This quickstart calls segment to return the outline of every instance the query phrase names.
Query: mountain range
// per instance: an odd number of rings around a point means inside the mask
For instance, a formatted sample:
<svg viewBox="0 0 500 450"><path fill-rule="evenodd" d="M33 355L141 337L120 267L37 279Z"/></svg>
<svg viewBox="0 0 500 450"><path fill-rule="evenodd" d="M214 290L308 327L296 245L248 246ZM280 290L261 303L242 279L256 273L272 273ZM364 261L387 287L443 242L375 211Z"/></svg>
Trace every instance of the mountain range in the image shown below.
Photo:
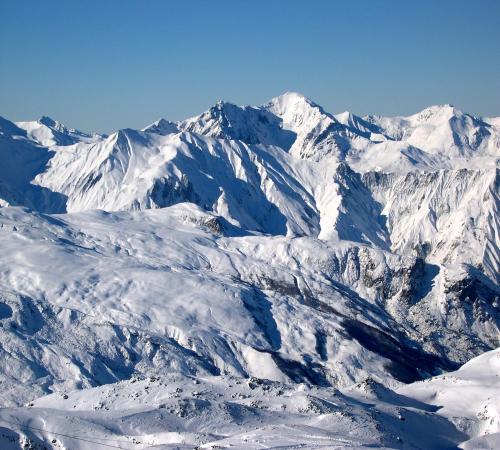
<svg viewBox="0 0 500 450"><path fill-rule="evenodd" d="M199 116L176 122L161 119L140 130L123 129L105 136L71 129L48 117L19 123L0 117L0 387L0 444L96 449L73 436L121 440L121 448L160 448L226 445L238 448L262 448L249 437L250 430L267 445L297 445L309 432L311 448L366 445L396 448L472 448L500 444L500 418L498 381L500 336L500 118L477 118L449 105L433 106L409 117L357 116L348 112L334 115L299 93L288 92L260 106L239 106L221 101ZM476 402L460 416L454 382L485 384L470 394ZM439 431L432 437L420 435L427 426ZM61 437L70 420L73 439ZM136 385L147 395L136 404ZM459 370L449 379L442 373ZM370 432L358 432L362 422ZM164 423L156 416L168 412ZM434 400L442 394L446 404Z"/></svg>

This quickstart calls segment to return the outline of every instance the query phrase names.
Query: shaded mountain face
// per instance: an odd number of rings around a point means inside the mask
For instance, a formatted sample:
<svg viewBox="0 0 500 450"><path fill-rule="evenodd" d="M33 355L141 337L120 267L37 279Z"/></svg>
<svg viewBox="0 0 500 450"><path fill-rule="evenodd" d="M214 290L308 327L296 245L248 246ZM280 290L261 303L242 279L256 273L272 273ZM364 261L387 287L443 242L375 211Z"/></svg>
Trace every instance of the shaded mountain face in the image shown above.
<svg viewBox="0 0 500 450"><path fill-rule="evenodd" d="M201 115L175 123L162 119L141 130L125 129L104 137L69 129L52 119L15 123L0 118L0 286L0 350L5 364L0 370L5 404L18 404L54 390L80 389L128 379L134 374L180 373L186 375L253 377L320 386L347 386L369 377L391 384L408 383L455 367L499 344L500 309L499 268L499 180L500 132L495 119L477 119L448 105L429 108L414 116L398 118L358 117L347 112L334 116L298 93L287 93L260 106L241 107L221 101Z"/></svg>
<svg viewBox="0 0 500 450"><path fill-rule="evenodd" d="M292 130L284 129L281 118L261 108L247 106L243 107L220 101L206 112L199 116L180 122L178 127L183 130L216 138L230 140L238 140L250 144L261 144L278 146L285 150L289 150L296 138L296 134Z"/></svg>
<svg viewBox="0 0 500 450"><path fill-rule="evenodd" d="M55 153L48 148L41 146L29 139L26 131L13 123L0 117L0 206L26 206L43 212L56 213L66 211L66 195L32 183L35 177L46 170L48 164Z"/></svg>

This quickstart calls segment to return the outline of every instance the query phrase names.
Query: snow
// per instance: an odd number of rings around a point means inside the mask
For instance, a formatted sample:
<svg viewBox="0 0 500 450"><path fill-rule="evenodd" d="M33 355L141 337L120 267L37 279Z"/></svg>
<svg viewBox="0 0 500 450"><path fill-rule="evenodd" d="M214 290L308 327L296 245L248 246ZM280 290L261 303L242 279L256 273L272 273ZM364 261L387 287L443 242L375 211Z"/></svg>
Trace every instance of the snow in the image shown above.
<svg viewBox="0 0 500 450"><path fill-rule="evenodd" d="M497 448L500 444L500 349L486 353L468 362L457 371L400 388L398 392L415 399L438 407L438 414L447 418L471 438L460 445L463 449Z"/></svg>
<svg viewBox="0 0 500 450"><path fill-rule="evenodd" d="M348 448L371 447L394 448L496 448L499 442L498 382L500 357L498 349L478 357L456 372L404 387L394 391L368 378L355 386L343 390L285 383L252 378L245 379L227 376L188 377L177 374L143 377L133 377L129 380L96 388L49 395L32 402L25 408L5 408L0 411L0 435L6 448L14 448L18 439L35 445L53 441L54 447L97 448L106 443L124 448L298 448Z"/></svg>
<svg viewBox="0 0 500 450"><path fill-rule="evenodd" d="M47 116L43 116L37 121L19 122L15 124L20 128L26 131L27 136L32 140L44 146L49 147L55 145L70 145L80 141L92 142L100 138L101 136L97 134L92 135L73 129L69 129L59 122Z"/></svg>
<svg viewBox="0 0 500 450"><path fill-rule="evenodd" d="M500 344L500 224L498 220L500 135L498 120L471 116L450 105L433 106L407 118L359 117L349 112L333 115L299 93L288 92L260 106L239 106L220 101L203 114L176 123L161 119L141 130L124 129L107 136L85 134L46 117L34 122L14 123L0 117L0 324L1 447L96 448L98 442L125 448L260 448L273 447L340 448L368 446L396 448L497 448L499 427L498 348Z"/></svg>
<svg viewBox="0 0 500 450"><path fill-rule="evenodd" d="M484 118L484 121L489 124L497 128L500 128L500 117L491 117L489 118Z"/></svg>
<svg viewBox="0 0 500 450"><path fill-rule="evenodd" d="M179 132L177 125L173 122L166 120L162 118L157 121L149 125L142 130L147 132L154 133L162 135L165 135Z"/></svg>
<svg viewBox="0 0 500 450"><path fill-rule="evenodd" d="M62 389L61 379L75 386L89 386L126 377L133 371L182 370L189 374L226 372L277 379L329 380L338 384L348 384L371 373L387 378L384 357L368 352L363 354L361 344L337 332L344 327L342 316L363 316L363 320L378 328L388 328L380 320L386 315L381 308L362 299L344 297L341 292L329 284L321 269L323 258L330 258L331 251L328 247L314 246L307 240L260 236L226 237L219 235L216 218L189 204L181 204L169 208L129 213L90 212L59 216L36 215L16 208L2 210L0 239L5 252L0 258L0 282L11 289L3 291L2 304L13 313L3 319L0 331L5 338L4 360L15 362L20 356L29 363L23 370L16 361L13 371L5 365L2 384L12 390L2 401L15 402L34 391ZM319 332L327 336L320 354L316 351ZM161 352L147 350L149 340L165 347ZM302 299L304 295L314 295L320 308ZM339 317L328 317L329 310L338 310ZM306 368L310 362L315 362L319 370ZM398 334L394 323L386 332ZM61 333L67 337L61 342L57 338ZM336 368L339 363L347 367L340 371ZM30 338L28 346L20 337ZM110 347L99 349L104 341ZM127 337L139 333L139 338ZM296 366L287 367L292 360Z"/></svg>

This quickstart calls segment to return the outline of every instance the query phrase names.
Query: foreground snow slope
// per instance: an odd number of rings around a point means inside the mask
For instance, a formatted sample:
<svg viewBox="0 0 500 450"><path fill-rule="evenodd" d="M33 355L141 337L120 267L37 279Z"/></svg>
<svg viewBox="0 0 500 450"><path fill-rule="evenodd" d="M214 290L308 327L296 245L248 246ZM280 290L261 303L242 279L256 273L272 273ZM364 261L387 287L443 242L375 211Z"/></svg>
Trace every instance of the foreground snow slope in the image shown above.
<svg viewBox="0 0 500 450"><path fill-rule="evenodd" d="M481 355L454 373L404 387L394 391L368 378L348 389L338 389L224 376L187 377L179 374L131 378L127 381L95 388L45 396L33 402L25 408L5 408L0 411L0 442L5 449L18 449L23 444L37 449L42 447L88 449L111 445L124 449L141 448L235 448L248 449L271 448L358 448L362 447L428 449L461 448L497 448L500 443L499 424L499 403L500 350Z"/></svg>
<svg viewBox="0 0 500 450"><path fill-rule="evenodd" d="M471 438L460 446L465 449L494 448L500 447L500 349L486 353L468 362L456 372L444 375L402 387L398 389L398 393L438 407L438 414L447 418Z"/></svg>

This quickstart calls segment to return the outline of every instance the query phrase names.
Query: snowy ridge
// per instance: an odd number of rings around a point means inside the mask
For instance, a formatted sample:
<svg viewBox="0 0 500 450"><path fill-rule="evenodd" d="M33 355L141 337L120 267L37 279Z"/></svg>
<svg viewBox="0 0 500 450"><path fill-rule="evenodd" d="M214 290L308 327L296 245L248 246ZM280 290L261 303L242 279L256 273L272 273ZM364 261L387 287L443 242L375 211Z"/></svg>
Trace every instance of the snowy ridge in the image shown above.
<svg viewBox="0 0 500 450"><path fill-rule="evenodd" d="M102 137L97 134L89 134L73 129L69 129L59 122L47 116L43 116L38 121L18 122L16 125L20 128L26 131L26 135L32 140L44 146L48 147L56 145L70 145L80 141L91 142Z"/></svg>
<svg viewBox="0 0 500 450"><path fill-rule="evenodd" d="M359 117L349 112L333 115L299 93L288 92L260 106L239 106L221 101L200 115L176 123L161 119L141 130L123 129L108 135L90 135L43 116L39 121L14 123L0 117L0 339L2 402L0 412L0 444L94 449L94 444L63 435L115 440L124 448L216 446L259 449L261 445L348 447L372 446L426 448L496 446L499 413L485 397L499 396L497 383L484 387L498 372L495 349L500 346L500 265L499 182L500 132L497 119L475 118L450 105L433 106L407 118ZM453 383L441 373L453 370L475 357L479 358L449 377L479 384L476 403L462 413L457 409ZM429 390L443 393L443 403L434 402ZM482 380L477 373L479 363L489 367ZM442 430L432 435L419 432L423 429Z"/></svg>

